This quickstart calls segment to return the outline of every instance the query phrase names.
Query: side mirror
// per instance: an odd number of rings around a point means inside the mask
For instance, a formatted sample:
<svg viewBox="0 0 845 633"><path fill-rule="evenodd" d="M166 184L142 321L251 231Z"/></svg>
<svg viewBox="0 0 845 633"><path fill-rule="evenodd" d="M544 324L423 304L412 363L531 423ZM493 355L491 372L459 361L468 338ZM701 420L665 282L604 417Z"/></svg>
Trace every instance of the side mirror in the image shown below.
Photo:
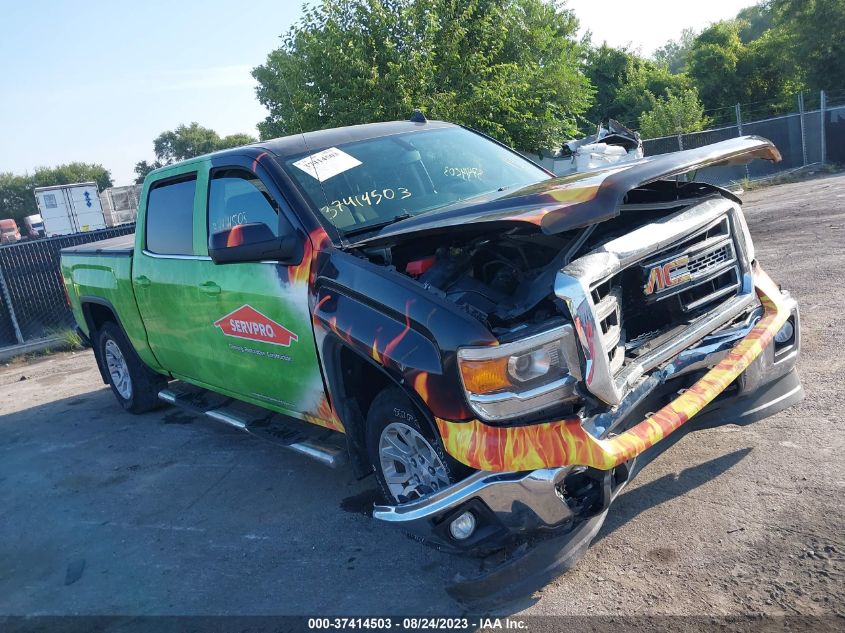
<svg viewBox="0 0 845 633"><path fill-rule="evenodd" d="M303 254L303 239L295 230L278 238L269 226L263 223L249 223L237 225L214 233L209 238L208 253L216 264L263 261L267 260L290 264L300 264Z"/></svg>

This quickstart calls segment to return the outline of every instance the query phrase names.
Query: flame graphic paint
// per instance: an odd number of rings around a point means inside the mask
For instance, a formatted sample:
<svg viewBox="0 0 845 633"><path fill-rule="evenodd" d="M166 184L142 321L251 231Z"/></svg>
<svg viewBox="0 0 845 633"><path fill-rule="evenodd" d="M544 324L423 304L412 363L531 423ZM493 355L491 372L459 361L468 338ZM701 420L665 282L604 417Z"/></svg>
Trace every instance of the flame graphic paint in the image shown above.
<svg viewBox="0 0 845 633"><path fill-rule="evenodd" d="M672 433L694 416L723 391L762 353L789 316L789 310L781 299L779 290L769 277L758 266L754 272L755 287L764 310L764 316L745 338L737 344L725 358L673 402L624 433L604 440L594 438L582 428L580 419L576 417L559 421L520 427L494 427L477 420L463 423L436 419L446 450L461 462L477 469L491 471L518 471L570 465L581 465L608 470L634 457Z"/></svg>
<svg viewBox="0 0 845 633"><path fill-rule="evenodd" d="M324 394L319 403L316 411L312 413L304 413L303 417L307 422L321 426L339 432L345 433L344 427L332 408Z"/></svg>
<svg viewBox="0 0 845 633"><path fill-rule="evenodd" d="M410 316L410 308L414 300L407 299L405 309L405 328L385 345L383 352L379 353L378 348L378 342L377 338L374 339L371 353L373 359L382 364L386 364L389 361L397 362L393 355L396 348L408 333L411 329Z"/></svg>
<svg viewBox="0 0 845 633"><path fill-rule="evenodd" d="M326 246L330 240L328 235L322 227L319 227L310 232L309 238L304 243L304 252L302 260L298 265L288 267L289 283L293 284L311 282L316 274L314 263L317 256Z"/></svg>
<svg viewBox="0 0 845 633"><path fill-rule="evenodd" d="M259 162L266 156L270 154L266 151L263 151L255 157L253 161L252 168L254 172L258 170Z"/></svg>

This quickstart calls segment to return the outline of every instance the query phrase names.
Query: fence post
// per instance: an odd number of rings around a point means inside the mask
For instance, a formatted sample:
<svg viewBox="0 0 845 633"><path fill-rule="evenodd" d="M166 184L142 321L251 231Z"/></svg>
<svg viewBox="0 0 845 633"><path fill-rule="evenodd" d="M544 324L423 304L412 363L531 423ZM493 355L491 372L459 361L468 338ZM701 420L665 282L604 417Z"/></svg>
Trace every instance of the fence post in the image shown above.
<svg viewBox="0 0 845 633"><path fill-rule="evenodd" d="M742 119L741 112L741 106L738 102L735 106L735 110L736 120L738 131L738 137L741 137L743 134ZM747 181L750 180L750 175L749 166L747 162L744 167L745 174L745 178Z"/></svg>
<svg viewBox="0 0 845 633"><path fill-rule="evenodd" d="M10 317L15 333L16 338L19 344L23 344L25 342L20 329L14 310L11 299L2 269L0 269L0 292L8 308Z"/></svg>
<svg viewBox="0 0 845 633"><path fill-rule="evenodd" d="M803 91L798 94L798 102L800 121L801 139L803 162L803 166L807 166L808 162L806 141L805 120L805 111Z"/></svg>
<svg viewBox="0 0 845 633"><path fill-rule="evenodd" d="M821 149L821 161L822 165L826 164L826 137L825 133L826 129L826 92L821 89L820 96L820 109L821 131L820 147Z"/></svg>
<svg viewBox="0 0 845 633"><path fill-rule="evenodd" d="M683 139L683 135L680 132L677 137L678 139L679 152L684 150Z"/></svg>

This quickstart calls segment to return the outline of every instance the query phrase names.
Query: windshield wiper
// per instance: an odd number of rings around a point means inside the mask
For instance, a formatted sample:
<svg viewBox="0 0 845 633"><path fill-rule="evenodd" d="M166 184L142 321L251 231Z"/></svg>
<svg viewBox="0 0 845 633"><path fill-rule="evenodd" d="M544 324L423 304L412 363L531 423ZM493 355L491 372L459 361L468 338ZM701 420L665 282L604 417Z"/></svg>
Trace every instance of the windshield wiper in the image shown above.
<svg viewBox="0 0 845 633"><path fill-rule="evenodd" d="M403 213L385 221L355 228L344 231L344 236L350 236L377 230L398 222L412 217L411 213Z"/></svg>

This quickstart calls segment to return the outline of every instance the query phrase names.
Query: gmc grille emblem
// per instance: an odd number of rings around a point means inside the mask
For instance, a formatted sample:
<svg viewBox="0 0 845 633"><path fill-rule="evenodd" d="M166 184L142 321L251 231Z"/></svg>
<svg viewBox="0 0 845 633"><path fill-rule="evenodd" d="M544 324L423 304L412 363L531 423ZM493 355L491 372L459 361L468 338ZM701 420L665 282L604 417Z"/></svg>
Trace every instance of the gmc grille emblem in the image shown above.
<svg viewBox="0 0 845 633"><path fill-rule="evenodd" d="M666 263L652 267L649 272L648 276L648 280L644 288L644 293L648 296L666 289L678 286L691 281L691 276L686 267L689 261L689 256L684 255Z"/></svg>

